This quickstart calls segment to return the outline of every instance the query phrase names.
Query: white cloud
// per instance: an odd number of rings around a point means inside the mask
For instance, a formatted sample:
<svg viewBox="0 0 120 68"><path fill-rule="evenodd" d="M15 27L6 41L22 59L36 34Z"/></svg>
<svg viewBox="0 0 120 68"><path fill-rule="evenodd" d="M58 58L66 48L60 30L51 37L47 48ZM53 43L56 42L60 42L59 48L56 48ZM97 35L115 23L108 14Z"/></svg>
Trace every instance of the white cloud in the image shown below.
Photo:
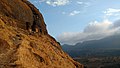
<svg viewBox="0 0 120 68"><path fill-rule="evenodd" d="M68 0L47 0L46 3L47 4L55 7L56 6L60 6L68 4L70 1Z"/></svg>
<svg viewBox="0 0 120 68"><path fill-rule="evenodd" d="M77 11L75 10L73 11L68 15L72 16L76 15L80 13L80 11Z"/></svg>
<svg viewBox="0 0 120 68"><path fill-rule="evenodd" d="M57 6L61 6L66 5L71 1L67 0L33 0L35 1L29 0L30 1L34 3L39 3L44 2L49 5L54 7Z"/></svg>
<svg viewBox="0 0 120 68"><path fill-rule="evenodd" d="M81 4L80 5L84 4L84 2L78 1L77 0L77 4Z"/></svg>
<svg viewBox="0 0 120 68"><path fill-rule="evenodd" d="M83 5L84 7L88 7L92 4L89 2L88 2L77 1L76 3L79 5Z"/></svg>
<svg viewBox="0 0 120 68"><path fill-rule="evenodd" d="M37 0L40 2L44 2L46 0Z"/></svg>
<svg viewBox="0 0 120 68"><path fill-rule="evenodd" d="M102 12L105 14L105 19L106 17L115 16L120 16L120 9L109 8L106 10Z"/></svg>
<svg viewBox="0 0 120 68"><path fill-rule="evenodd" d="M102 21L104 22L99 22L95 21L88 24L88 25L84 30L84 32L90 32L88 33L93 32L91 33L95 32L99 32L104 31L110 28L111 25L112 27L112 23L110 21L106 20Z"/></svg>
<svg viewBox="0 0 120 68"><path fill-rule="evenodd" d="M30 1L32 3L40 3L45 1L47 0L27 0Z"/></svg>
<svg viewBox="0 0 120 68"><path fill-rule="evenodd" d="M120 33L120 25L116 27L115 28L115 23L113 23L107 20L102 21L104 22L98 22L96 21L92 22L86 26L84 30L82 31L84 32L75 32L77 33L73 32L66 32L62 34L57 37L58 41L59 41L63 44L76 44L76 43L90 40L96 40L101 39L108 36L113 35L117 33Z"/></svg>
<svg viewBox="0 0 120 68"><path fill-rule="evenodd" d="M109 14L113 13L120 12L120 9L118 9L108 8L107 11L103 12L105 13L109 15Z"/></svg>

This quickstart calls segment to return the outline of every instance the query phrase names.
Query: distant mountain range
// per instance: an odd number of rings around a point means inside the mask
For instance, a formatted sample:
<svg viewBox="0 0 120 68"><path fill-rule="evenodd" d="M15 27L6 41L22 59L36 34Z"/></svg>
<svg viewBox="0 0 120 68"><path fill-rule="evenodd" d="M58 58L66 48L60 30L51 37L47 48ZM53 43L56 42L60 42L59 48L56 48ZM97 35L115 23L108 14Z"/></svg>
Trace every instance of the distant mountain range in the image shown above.
<svg viewBox="0 0 120 68"><path fill-rule="evenodd" d="M84 57L99 56L120 56L120 35L112 35L114 36L110 36L99 40L86 41L81 43L77 43L77 44L73 46L74 45L69 45L65 44L62 46L63 50L69 54L70 56L75 57L83 56Z"/></svg>

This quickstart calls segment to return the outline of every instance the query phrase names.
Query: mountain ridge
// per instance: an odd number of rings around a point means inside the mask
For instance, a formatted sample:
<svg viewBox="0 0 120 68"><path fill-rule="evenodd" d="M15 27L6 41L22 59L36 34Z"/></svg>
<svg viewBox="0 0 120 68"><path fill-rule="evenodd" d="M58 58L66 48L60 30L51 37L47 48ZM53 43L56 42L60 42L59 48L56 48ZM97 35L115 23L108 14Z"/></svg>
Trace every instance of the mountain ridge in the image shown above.
<svg viewBox="0 0 120 68"><path fill-rule="evenodd" d="M65 45L62 46L64 51L65 51L71 55L72 57L74 54L74 57L77 56L76 57L80 55L81 56L111 56L109 55L113 56L111 55L115 56L120 55L118 52L119 50L120 52L120 45L119 47L120 41L119 43L120 37L120 35L113 35L99 40L96 40L86 41L82 43L77 43L77 44L73 46ZM77 54L75 55L74 53L75 53Z"/></svg>

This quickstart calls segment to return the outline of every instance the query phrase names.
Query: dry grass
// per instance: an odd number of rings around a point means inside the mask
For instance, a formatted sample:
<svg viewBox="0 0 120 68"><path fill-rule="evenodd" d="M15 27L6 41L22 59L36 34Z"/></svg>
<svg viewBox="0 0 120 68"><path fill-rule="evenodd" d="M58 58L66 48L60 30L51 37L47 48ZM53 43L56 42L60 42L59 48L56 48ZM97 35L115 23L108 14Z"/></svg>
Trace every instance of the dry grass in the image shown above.
<svg viewBox="0 0 120 68"><path fill-rule="evenodd" d="M0 48L0 68L31 68L81 68L84 66L76 62L66 54L64 53L60 47L60 46L54 39L47 35L39 35L36 33L32 35L28 35L30 34L25 30L15 27L8 25L6 25L4 21L5 20L8 24L10 22L6 20L5 19L10 19L5 17L1 18L0 19L0 45L1 43ZM12 19L10 20L14 23L15 22L14 19ZM5 43L3 47L2 44L4 43ZM79 67L76 67L77 66Z"/></svg>

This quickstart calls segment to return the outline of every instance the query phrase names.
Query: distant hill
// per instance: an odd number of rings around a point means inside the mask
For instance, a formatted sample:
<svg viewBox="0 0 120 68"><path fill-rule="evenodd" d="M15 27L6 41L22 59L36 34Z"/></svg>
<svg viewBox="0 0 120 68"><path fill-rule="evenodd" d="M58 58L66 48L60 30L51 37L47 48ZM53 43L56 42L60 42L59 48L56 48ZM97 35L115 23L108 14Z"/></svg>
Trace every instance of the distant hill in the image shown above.
<svg viewBox="0 0 120 68"><path fill-rule="evenodd" d="M111 36L98 40L86 41L82 43L77 43L77 44L73 46L74 45L69 45L65 44L62 46L63 50L69 54L69 55L73 57L86 56L86 57L90 56L88 57L93 56L120 56L120 35L113 35L115 36Z"/></svg>

